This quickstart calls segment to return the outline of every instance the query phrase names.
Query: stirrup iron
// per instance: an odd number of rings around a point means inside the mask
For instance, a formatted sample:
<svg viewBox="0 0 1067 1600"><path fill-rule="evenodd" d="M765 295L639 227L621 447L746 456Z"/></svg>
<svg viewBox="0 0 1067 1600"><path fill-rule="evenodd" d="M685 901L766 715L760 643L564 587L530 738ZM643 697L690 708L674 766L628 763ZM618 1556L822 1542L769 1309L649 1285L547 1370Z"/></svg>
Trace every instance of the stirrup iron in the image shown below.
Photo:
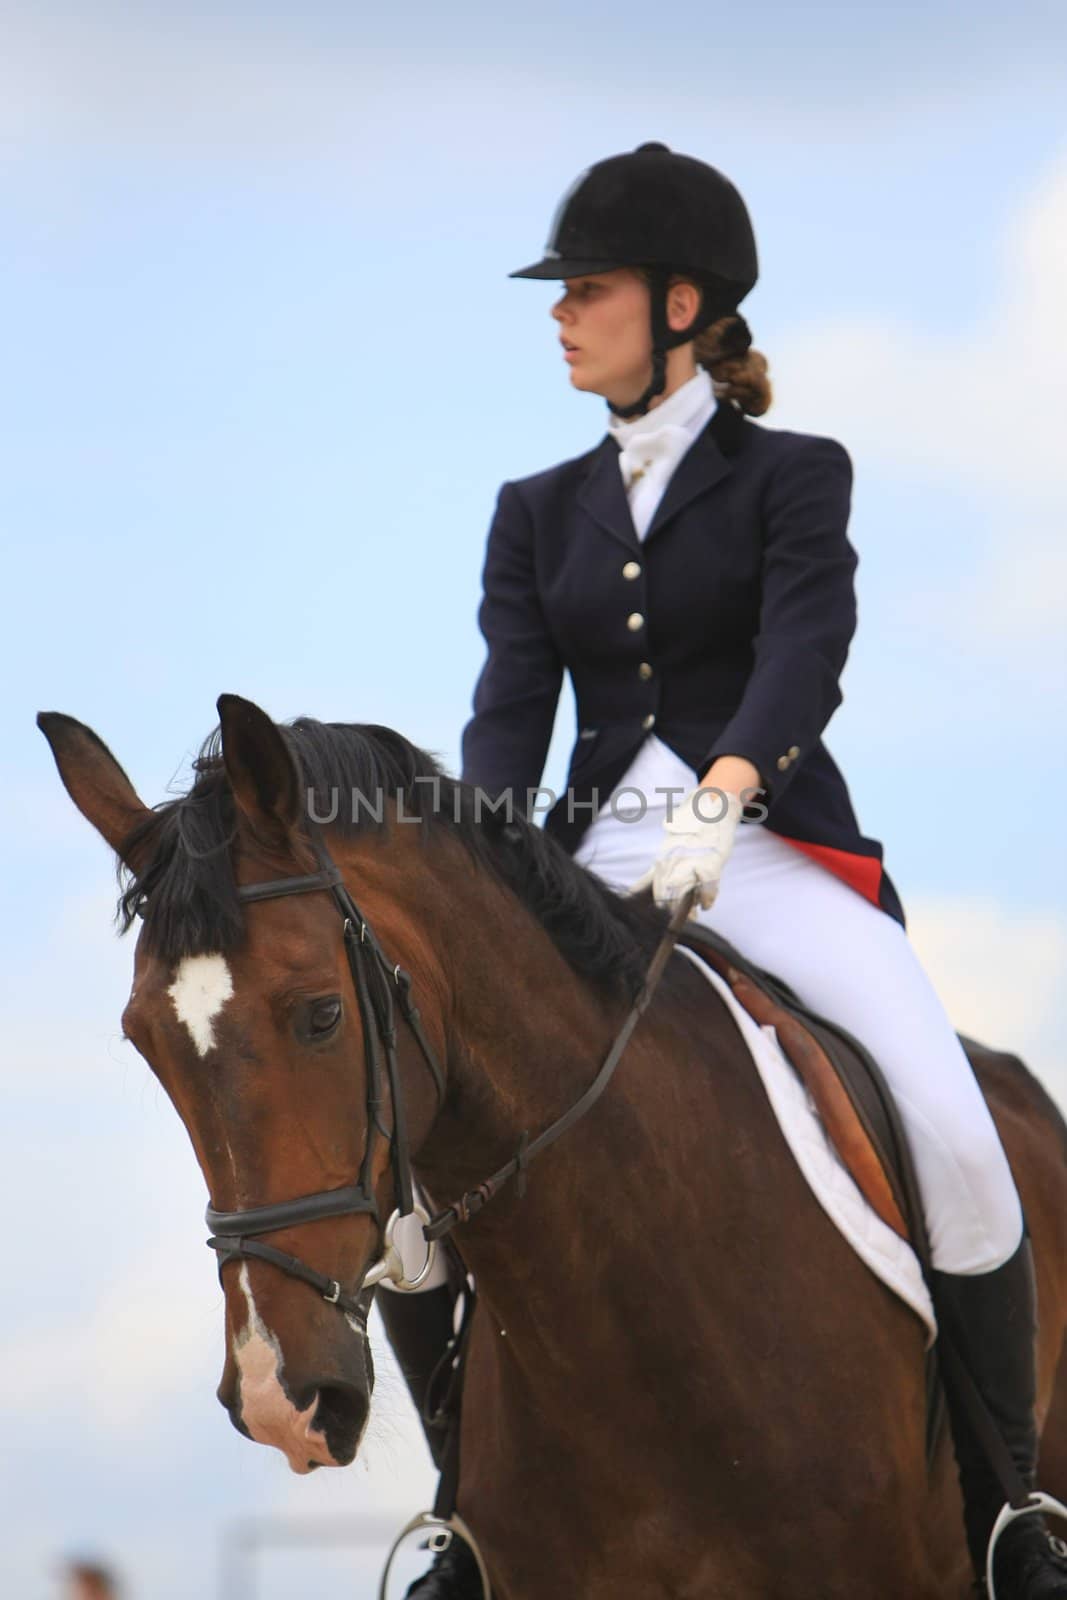
<svg viewBox="0 0 1067 1600"><path fill-rule="evenodd" d="M1015 1508L1008 1502L1004 1504L994 1523L987 1548L985 1581L988 1600L997 1600L993 1574L993 1566L995 1547L1002 1533L1015 1521L1026 1515L1043 1512L1067 1519L1067 1506L1058 1500L1042 1492L1035 1492L1030 1495L1028 1505Z"/></svg>
<svg viewBox="0 0 1067 1600"><path fill-rule="evenodd" d="M455 1511L449 1519L440 1518L431 1512L422 1512L415 1515L396 1536L385 1563L378 1593L378 1600L388 1600L388 1583L394 1561L401 1544L413 1532L430 1530L429 1547L435 1555L447 1550L457 1534L466 1543L474 1558L483 1590L483 1600L492 1600L487 1568L478 1545L465 1521Z"/></svg>

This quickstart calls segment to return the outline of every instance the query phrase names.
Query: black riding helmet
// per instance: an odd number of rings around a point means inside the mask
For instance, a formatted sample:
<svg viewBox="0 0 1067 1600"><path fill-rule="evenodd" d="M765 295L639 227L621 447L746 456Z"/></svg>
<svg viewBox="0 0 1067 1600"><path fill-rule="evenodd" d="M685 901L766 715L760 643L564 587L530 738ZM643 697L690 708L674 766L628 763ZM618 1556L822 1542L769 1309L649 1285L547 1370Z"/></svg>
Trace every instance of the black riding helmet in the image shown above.
<svg viewBox="0 0 1067 1600"><path fill-rule="evenodd" d="M649 142L628 153L601 160L582 173L559 202L543 260L509 275L516 278L563 279L628 267L645 268L651 276L652 382L636 403L624 408L608 404L616 415L626 418L644 414L666 385L666 351L687 342L713 322L732 313L758 280L756 245L748 213L739 192L722 173L699 160L673 152L662 143ZM671 273L689 276L703 289L702 307L686 330L670 331L665 308ZM752 339L741 317L739 345L725 354L744 354Z"/></svg>

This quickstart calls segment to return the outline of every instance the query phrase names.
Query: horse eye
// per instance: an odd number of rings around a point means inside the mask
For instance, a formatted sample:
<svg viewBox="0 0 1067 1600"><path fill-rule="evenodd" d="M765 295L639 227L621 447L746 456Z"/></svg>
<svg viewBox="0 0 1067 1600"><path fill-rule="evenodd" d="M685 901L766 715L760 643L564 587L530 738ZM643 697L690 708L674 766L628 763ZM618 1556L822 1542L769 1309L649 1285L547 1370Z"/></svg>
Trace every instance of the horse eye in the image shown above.
<svg viewBox="0 0 1067 1600"><path fill-rule="evenodd" d="M342 1009L340 999L335 997L317 1002L312 1006L309 1017L309 1032L314 1037L321 1037L330 1033L336 1028L340 1020Z"/></svg>

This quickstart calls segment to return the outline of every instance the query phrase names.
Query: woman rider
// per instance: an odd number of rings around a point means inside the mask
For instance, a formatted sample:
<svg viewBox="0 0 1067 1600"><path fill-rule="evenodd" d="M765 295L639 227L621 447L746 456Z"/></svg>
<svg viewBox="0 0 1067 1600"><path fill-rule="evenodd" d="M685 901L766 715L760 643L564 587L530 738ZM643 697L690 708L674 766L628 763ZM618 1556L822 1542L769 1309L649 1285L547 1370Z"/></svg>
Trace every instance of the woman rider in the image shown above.
<svg viewBox="0 0 1067 1600"><path fill-rule="evenodd" d="M479 621L489 649L463 739L463 779L535 809L564 668L573 681L580 725L565 792L544 824L584 864L618 890L649 888L663 907L697 887L696 915L866 1045L893 1088L915 1159L931 1246L938 1314L955 1338L1029 1488L1035 1472L1034 1276L1029 1241L1006 1157L967 1058L906 934L902 905L882 864L882 845L860 834L845 782L820 737L842 697L838 682L856 624L855 552L847 538L851 460L837 441L753 424L771 403L766 364L736 308L757 282L756 244L737 189L712 167L653 143L597 163L578 177L557 209L544 259L511 276L563 281L553 312L573 386L607 400L608 433L592 452L502 488L489 534ZM1036 1513L1011 1523L996 1547L998 1600L1067 1598L1067 1563ZM443 1286L427 1297L383 1296L385 1322L415 1391L450 1332L451 1293ZM950 1397L969 1548L978 1575L1004 1494ZM481 1595L469 1556L458 1540L409 1592L423 1600Z"/></svg>

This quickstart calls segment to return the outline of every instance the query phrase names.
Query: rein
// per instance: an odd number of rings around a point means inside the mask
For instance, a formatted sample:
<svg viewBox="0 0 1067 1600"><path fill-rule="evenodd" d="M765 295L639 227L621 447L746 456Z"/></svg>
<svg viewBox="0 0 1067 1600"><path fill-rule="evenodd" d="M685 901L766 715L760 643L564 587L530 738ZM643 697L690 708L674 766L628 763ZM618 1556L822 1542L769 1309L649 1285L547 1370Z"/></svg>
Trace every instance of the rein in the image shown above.
<svg viewBox="0 0 1067 1600"><path fill-rule="evenodd" d="M651 1000L679 934L687 918L695 891L690 890L676 908L649 965L642 987L592 1084L570 1108L531 1142L524 1133L516 1155L493 1175L434 1216L422 1230L428 1240L435 1241L446 1235L458 1224L478 1214L510 1179L518 1177L520 1197L525 1190L526 1170L531 1160L558 1140L590 1110L606 1089L638 1021Z"/></svg>
<svg viewBox="0 0 1067 1600"><path fill-rule="evenodd" d="M412 1292L424 1282L433 1265L438 1240L482 1210L507 1182L516 1177L523 1194L529 1162L557 1141L589 1111L605 1091L639 1019L650 1002L688 914L695 891L690 891L677 906L652 958L641 989L588 1090L531 1142L524 1132L516 1155L496 1172L431 1218L415 1203L406 1119L397 1058L396 1004L416 1042L434 1082L439 1110L446 1093L445 1075L425 1035L417 1007L411 997L411 974L389 961L321 838L314 833L311 840L320 871L239 886L238 899L248 903L319 891L330 891L342 918L342 934L363 1029L367 1084L367 1139L356 1183L277 1203L228 1212L208 1206L205 1217L212 1234L206 1244L217 1253L219 1272L230 1261L247 1258L262 1260L317 1290L323 1298L365 1326L369 1291L387 1278L398 1290ZM328 1218L360 1214L373 1216L382 1233L382 1256L366 1270L354 1292L293 1256L261 1242L258 1236ZM383 1230L372 1183L373 1162L379 1139L388 1141L398 1203ZM411 1278L394 1238L398 1220L414 1214L421 1220L428 1249L423 1266ZM391 1131L381 1121L386 1083L392 1105Z"/></svg>

